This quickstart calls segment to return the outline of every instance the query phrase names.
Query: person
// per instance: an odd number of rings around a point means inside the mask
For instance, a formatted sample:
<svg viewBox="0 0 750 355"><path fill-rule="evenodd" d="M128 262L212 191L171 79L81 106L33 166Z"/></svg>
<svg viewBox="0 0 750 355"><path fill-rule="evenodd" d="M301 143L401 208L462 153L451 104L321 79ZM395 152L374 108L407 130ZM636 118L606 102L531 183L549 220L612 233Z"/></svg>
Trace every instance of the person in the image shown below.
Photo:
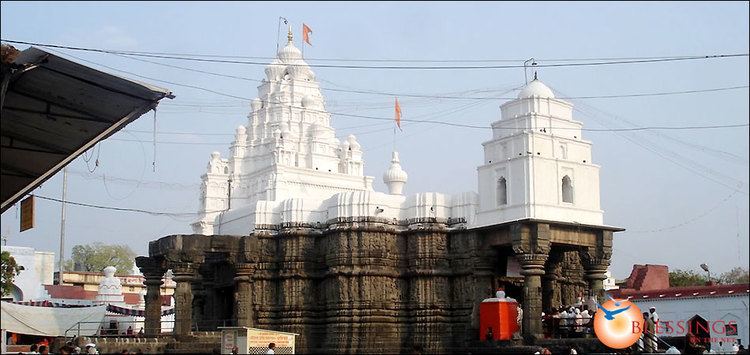
<svg viewBox="0 0 750 355"><path fill-rule="evenodd" d="M144 335L144 329L145 328L141 327L138 333L138 336L141 337Z"/></svg>
<svg viewBox="0 0 750 355"><path fill-rule="evenodd" d="M644 352L651 353L655 352L656 349L653 345L656 344L655 333L655 328L653 320L650 317L648 312L644 312L643 315L645 325L644 330L644 346L645 344Z"/></svg>
<svg viewBox="0 0 750 355"><path fill-rule="evenodd" d="M560 333L563 338L567 337L568 333L569 333L568 322L568 313L566 309L564 309L560 312L559 316L560 320L559 323L560 329Z"/></svg>
<svg viewBox="0 0 750 355"><path fill-rule="evenodd" d="M657 313L656 312L656 308L654 307L650 307L649 311L650 315L650 317L656 326L657 324L658 326L659 318L659 317Z"/></svg>
<svg viewBox="0 0 750 355"><path fill-rule="evenodd" d="M522 331L523 311L522 305L519 303L517 303L517 318L518 332L521 333Z"/></svg>
<svg viewBox="0 0 750 355"><path fill-rule="evenodd" d="M544 355L550 355L552 354L550 350L551 349L549 349L545 347L545 348L542 349L541 354Z"/></svg>
<svg viewBox="0 0 750 355"><path fill-rule="evenodd" d="M132 326L129 326L126 331L126 333L128 336L132 336L133 335L133 331Z"/></svg>
<svg viewBox="0 0 750 355"><path fill-rule="evenodd" d="M268 346L268 352L267 350L266 354L275 354L275 352L274 350L276 346L275 343L270 343Z"/></svg>
<svg viewBox="0 0 750 355"><path fill-rule="evenodd" d="M39 346L39 354L45 355L49 354L49 350L48 346L44 345L40 345L42 346Z"/></svg>
<svg viewBox="0 0 750 355"><path fill-rule="evenodd" d="M582 319L582 323L585 327L583 332L588 333L591 328L591 320L592 318L589 312L589 308L588 305L584 305L581 313Z"/></svg>
<svg viewBox="0 0 750 355"><path fill-rule="evenodd" d="M30 353L33 354L38 354L37 349L38 351L38 345L36 344L32 344L30 347Z"/></svg>
<svg viewBox="0 0 750 355"><path fill-rule="evenodd" d="M238 354L239 349L238 348L237 346L234 346L231 351L231 354Z"/></svg>
<svg viewBox="0 0 750 355"><path fill-rule="evenodd" d="M639 338L636 343L637 345L637 352L645 352L645 337L644 332L641 332ZM646 320L645 316L643 319L642 326L646 327L645 326Z"/></svg>
<svg viewBox="0 0 750 355"><path fill-rule="evenodd" d="M583 322L583 317L579 308L575 308L574 310L575 316L574 314L575 319L574 321L576 326L575 327L575 332L581 334L579 333L583 333L583 326L582 328Z"/></svg>
<svg viewBox="0 0 750 355"><path fill-rule="evenodd" d="M80 354L81 352L81 348L77 346L76 345L73 349L73 354Z"/></svg>
<svg viewBox="0 0 750 355"><path fill-rule="evenodd" d="M654 329L654 333L653 331L651 338L650 336L651 343L651 347L654 351L658 350L658 344L656 336L656 330L658 326L659 322L659 317L657 313L656 312L656 308L654 307L650 307L649 312L650 313L649 317L651 322L648 324L653 323Z"/></svg>
<svg viewBox="0 0 750 355"><path fill-rule="evenodd" d="M72 353L72 349L70 346L66 345L61 347L60 347L59 351L58 349L59 354L66 355L68 355Z"/></svg>

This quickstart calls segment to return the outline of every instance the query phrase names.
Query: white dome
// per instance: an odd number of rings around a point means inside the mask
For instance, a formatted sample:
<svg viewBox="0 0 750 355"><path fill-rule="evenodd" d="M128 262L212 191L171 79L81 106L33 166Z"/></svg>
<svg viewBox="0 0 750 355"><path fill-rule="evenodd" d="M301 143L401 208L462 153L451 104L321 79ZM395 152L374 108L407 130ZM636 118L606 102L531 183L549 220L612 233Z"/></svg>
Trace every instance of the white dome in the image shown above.
<svg viewBox="0 0 750 355"><path fill-rule="evenodd" d="M384 183L388 186L390 194L399 195L401 194L404 186L408 178L408 174L401 168L398 153L394 151L392 154L392 158L390 167L383 175L383 179Z"/></svg>
<svg viewBox="0 0 750 355"><path fill-rule="evenodd" d="M302 60L302 54L300 50L294 46L293 42L289 41L286 46L280 49L278 53L278 58L284 63L291 63L296 60Z"/></svg>
<svg viewBox="0 0 750 355"><path fill-rule="evenodd" d="M285 67L281 61L277 57L266 67L265 71L268 81L279 81L285 69Z"/></svg>
<svg viewBox="0 0 750 355"><path fill-rule="evenodd" d="M555 98L554 94L550 88L537 79L534 79L525 86L518 95L518 99L522 99L534 97L545 98Z"/></svg>

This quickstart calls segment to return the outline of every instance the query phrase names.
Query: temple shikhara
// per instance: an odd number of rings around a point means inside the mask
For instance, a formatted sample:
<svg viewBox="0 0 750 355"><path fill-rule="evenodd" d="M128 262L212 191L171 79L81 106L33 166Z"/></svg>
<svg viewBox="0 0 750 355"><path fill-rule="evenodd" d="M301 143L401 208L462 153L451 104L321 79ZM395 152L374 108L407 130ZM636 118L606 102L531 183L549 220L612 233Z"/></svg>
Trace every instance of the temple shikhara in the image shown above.
<svg viewBox="0 0 750 355"><path fill-rule="evenodd" d="M236 325L297 333L297 351L322 353L407 352L417 345L431 353L465 348L479 337L478 304L501 287L523 305L522 335L529 340L542 335L541 312L576 302L581 297L602 297L605 275L611 259L613 233L623 229L605 225L599 196L599 167L592 159L592 144L582 136L582 123L573 119L573 105L555 97L552 90L535 77L514 99L501 105L501 119L490 123L491 135L484 144L484 161L478 168L478 186L456 195L433 192L404 193L409 163L393 151L390 168L381 175L388 191L373 191L374 177L364 175L365 155L354 134L339 141L315 75L293 43L292 34L265 71L266 76L250 106L247 123L237 128L228 158L212 152L202 182L199 219L191 225L195 234L166 236L150 243L149 256L136 259L146 278L146 334L159 334L158 294L164 273L171 269L175 275L175 335L189 335L194 324Z"/></svg>

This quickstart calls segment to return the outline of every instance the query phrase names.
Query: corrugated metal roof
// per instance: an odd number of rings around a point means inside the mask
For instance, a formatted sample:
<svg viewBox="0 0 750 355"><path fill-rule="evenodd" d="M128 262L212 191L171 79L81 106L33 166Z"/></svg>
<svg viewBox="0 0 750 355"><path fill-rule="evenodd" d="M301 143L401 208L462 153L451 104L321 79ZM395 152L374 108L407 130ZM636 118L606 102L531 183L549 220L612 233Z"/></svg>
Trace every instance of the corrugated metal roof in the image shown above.
<svg viewBox="0 0 750 355"><path fill-rule="evenodd" d="M172 96L168 90L137 82L90 68L33 47L19 53L11 67L3 65L3 82L7 82L7 89L3 94L1 135L2 151L2 212L60 170L71 161L97 143L113 134L156 106L161 99Z"/></svg>

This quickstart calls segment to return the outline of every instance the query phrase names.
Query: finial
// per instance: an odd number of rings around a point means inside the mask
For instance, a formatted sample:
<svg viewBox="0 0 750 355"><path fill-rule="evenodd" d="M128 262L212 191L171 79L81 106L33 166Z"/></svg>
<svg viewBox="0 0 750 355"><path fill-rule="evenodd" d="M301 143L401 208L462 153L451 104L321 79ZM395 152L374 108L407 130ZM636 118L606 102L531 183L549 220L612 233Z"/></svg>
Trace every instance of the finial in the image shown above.
<svg viewBox="0 0 750 355"><path fill-rule="evenodd" d="M537 72L535 70L534 75L534 80L538 80L537 76Z"/></svg>
<svg viewBox="0 0 750 355"><path fill-rule="evenodd" d="M291 43L293 42L293 36L292 29L291 25L289 25L288 30L288 42Z"/></svg>

